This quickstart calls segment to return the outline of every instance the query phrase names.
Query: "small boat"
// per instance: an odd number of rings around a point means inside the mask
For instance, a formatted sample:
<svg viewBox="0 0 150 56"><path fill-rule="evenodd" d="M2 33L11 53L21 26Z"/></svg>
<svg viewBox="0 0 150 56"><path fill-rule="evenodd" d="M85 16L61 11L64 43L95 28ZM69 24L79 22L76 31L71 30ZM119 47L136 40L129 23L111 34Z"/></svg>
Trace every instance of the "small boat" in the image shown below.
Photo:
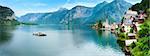
<svg viewBox="0 0 150 56"><path fill-rule="evenodd" d="M47 35L41 32L36 32L38 33L33 33L33 35L38 36L47 36Z"/></svg>

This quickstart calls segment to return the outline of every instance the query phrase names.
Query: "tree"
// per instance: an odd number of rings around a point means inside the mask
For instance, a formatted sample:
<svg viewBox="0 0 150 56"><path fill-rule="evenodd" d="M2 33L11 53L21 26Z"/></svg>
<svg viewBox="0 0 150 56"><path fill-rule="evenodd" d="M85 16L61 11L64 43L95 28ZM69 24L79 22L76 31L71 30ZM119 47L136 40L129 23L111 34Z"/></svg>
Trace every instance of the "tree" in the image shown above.
<svg viewBox="0 0 150 56"><path fill-rule="evenodd" d="M146 11L149 7L150 9L150 1L148 0L142 0L142 2L140 3L138 3L134 5L129 9L131 9L135 11L145 10L143 11Z"/></svg>
<svg viewBox="0 0 150 56"><path fill-rule="evenodd" d="M98 27L101 28L103 27L102 22L100 19L98 22Z"/></svg>
<svg viewBox="0 0 150 56"><path fill-rule="evenodd" d="M133 48L132 48L131 52L133 56L150 56L150 44L149 46L150 37L144 37L140 39L139 40L135 45L137 45ZM132 43L132 45L133 45L133 44Z"/></svg>
<svg viewBox="0 0 150 56"><path fill-rule="evenodd" d="M145 37L148 36L150 33L150 25L146 22L141 26L141 30L138 32L140 39L141 37Z"/></svg>
<svg viewBox="0 0 150 56"><path fill-rule="evenodd" d="M149 19L150 17L150 8L146 10L148 11L146 12Z"/></svg>

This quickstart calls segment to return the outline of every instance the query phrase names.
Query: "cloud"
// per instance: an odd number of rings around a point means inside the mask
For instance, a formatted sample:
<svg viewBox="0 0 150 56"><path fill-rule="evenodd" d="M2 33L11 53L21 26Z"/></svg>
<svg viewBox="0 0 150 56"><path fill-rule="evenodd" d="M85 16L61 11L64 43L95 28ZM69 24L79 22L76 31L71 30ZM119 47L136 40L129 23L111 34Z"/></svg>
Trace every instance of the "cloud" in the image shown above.
<svg viewBox="0 0 150 56"><path fill-rule="evenodd" d="M65 8L70 9L78 5L80 5L90 7L94 7L95 6L99 3L103 2L105 0L72 0L74 1L70 0L66 0L68 1L62 6L61 7Z"/></svg>
<svg viewBox="0 0 150 56"><path fill-rule="evenodd" d="M26 7L42 7L40 6L44 7L42 6L48 6L48 4L44 3L23 3L22 5Z"/></svg>
<svg viewBox="0 0 150 56"><path fill-rule="evenodd" d="M140 3L142 0L125 0L128 2L132 4Z"/></svg>
<svg viewBox="0 0 150 56"><path fill-rule="evenodd" d="M43 3L36 3L32 4L32 6L47 6L47 4Z"/></svg>
<svg viewBox="0 0 150 56"><path fill-rule="evenodd" d="M41 3L25 3L21 5L23 6L21 7L24 7L24 9L14 9L16 16L18 16L19 17L28 13L38 13L51 12L56 10L58 8L49 8L47 7L48 5L49 4ZM45 7L47 8L43 8L41 7Z"/></svg>
<svg viewBox="0 0 150 56"><path fill-rule="evenodd" d="M17 17L18 16L19 17L24 15L28 13L42 13L53 12L58 10L58 8L51 8L47 9L36 9L38 10L32 9L28 9L22 10L24 9L20 10L14 10Z"/></svg>

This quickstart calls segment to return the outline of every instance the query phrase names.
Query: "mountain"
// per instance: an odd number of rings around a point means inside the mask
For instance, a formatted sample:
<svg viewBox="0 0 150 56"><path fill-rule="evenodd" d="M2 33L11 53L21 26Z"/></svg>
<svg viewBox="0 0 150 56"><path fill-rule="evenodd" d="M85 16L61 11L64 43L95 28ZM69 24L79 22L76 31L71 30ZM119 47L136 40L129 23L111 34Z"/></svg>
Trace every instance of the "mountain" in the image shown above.
<svg viewBox="0 0 150 56"><path fill-rule="evenodd" d="M74 22L76 20L79 20L84 19L91 16L93 12L93 9L88 7L78 5L78 6L75 7L70 10L69 11L65 16L65 19L62 20L61 23L65 23L66 24ZM80 21L78 21L78 22L79 22Z"/></svg>
<svg viewBox="0 0 150 56"><path fill-rule="evenodd" d="M29 13L25 15L20 17L18 20L18 21L23 22L34 22L42 19L39 18L41 18L45 15L49 14L51 13Z"/></svg>
<svg viewBox="0 0 150 56"><path fill-rule="evenodd" d="M55 12L43 13L29 13L25 15L20 17L18 20L22 22L29 22L43 24L58 24L62 23L65 24L69 24L67 23L75 19L88 17L92 15L92 10L93 12L92 8L87 7L78 5L78 6L75 7L70 10L63 8L62 8Z"/></svg>
<svg viewBox="0 0 150 56"><path fill-rule="evenodd" d="M57 11L52 13L53 14L48 14L41 19L43 20L39 20L36 22L42 22L42 24L60 24L60 21L63 19L65 19L65 15L68 13L68 9L62 8Z"/></svg>
<svg viewBox="0 0 150 56"><path fill-rule="evenodd" d="M62 19L64 19L65 14L69 11L68 10L64 8L63 8L59 9L59 10L55 12L43 13L29 13L25 15L20 17L18 20L21 22L35 23L44 24L59 24Z"/></svg>
<svg viewBox="0 0 150 56"><path fill-rule="evenodd" d="M124 14L128 9L131 5L132 4L125 2L127 1L121 0L115 0L110 3L106 4L99 10L95 12L94 13L90 18L85 21L85 23L90 23L88 24L93 23L94 23L99 20L105 21L107 18L109 21L109 23L115 22L119 22Z"/></svg>
<svg viewBox="0 0 150 56"><path fill-rule="evenodd" d="M105 1L103 2L98 4L94 7L93 11L97 12L101 10L104 6L108 4L109 3ZM93 12L93 14L94 14L94 13Z"/></svg>
<svg viewBox="0 0 150 56"><path fill-rule="evenodd" d="M59 23L68 24L92 24L99 20L103 20L103 21L107 19L105 18L109 19L110 22L119 22L121 19L123 15L128 9L131 5L132 4L125 2L127 1L121 0L116 0L112 1L111 3L109 3L105 1L99 4L94 7L87 7L79 5L69 10L65 9L61 9L55 12L43 13L32 13L32 14L30 13L20 17L19 20L19 21L28 22L33 22L41 24L61 24Z"/></svg>
<svg viewBox="0 0 150 56"><path fill-rule="evenodd" d="M0 6L0 25L15 25L20 23L16 20L16 17L14 13L15 12L11 10L13 9L7 8L9 7Z"/></svg>

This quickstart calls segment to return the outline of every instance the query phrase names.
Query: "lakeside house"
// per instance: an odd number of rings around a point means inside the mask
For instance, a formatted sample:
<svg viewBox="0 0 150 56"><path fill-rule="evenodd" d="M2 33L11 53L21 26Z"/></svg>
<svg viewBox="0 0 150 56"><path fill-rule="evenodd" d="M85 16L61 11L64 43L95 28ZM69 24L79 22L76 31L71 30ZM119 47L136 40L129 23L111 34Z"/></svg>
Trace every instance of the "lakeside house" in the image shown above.
<svg viewBox="0 0 150 56"><path fill-rule="evenodd" d="M134 33L128 33L129 40L130 39L136 39L136 34Z"/></svg>
<svg viewBox="0 0 150 56"><path fill-rule="evenodd" d="M147 17L147 15L142 11L140 11L138 17L138 23L140 24L144 23L145 17Z"/></svg>
<svg viewBox="0 0 150 56"><path fill-rule="evenodd" d="M135 11L129 10L125 13L124 17L127 19L128 19L132 16L133 17L135 17L139 14Z"/></svg>
<svg viewBox="0 0 150 56"><path fill-rule="evenodd" d="M134 42L137 42L137 39L128 39L130 40L125 40L125 46L127 46L127 47Z"/></svg>
<svg viewBox="0 0 150 56"><path fill-rule="evenodd" d="M131 54L129 46L133 43L137 42L137 39L128 39L130 40L125 40L125 44L124 51L126 56L130 56Z"/></svg>
<svg viewBox="0 0 150 56"><path fill-rule="evenodd" d="M111 32L116 32L114 31L118 28L118 24L114 23L110 26L111 28Z"/></svg>
<svg viewBox="0 0 150 56"><path fill-rule="evenodd" d="M122 21L121 26L121 32L130 33L138 33L136 32L140 30L140 26L143 22L144 24L144 22L146 15L144 12L139 12L141 13L135 12L137 11L128 10L125 14Z"/></svg>
<svg viewBox="0 0 150 56"><path fill-rule="evenodd" d="M120 32L127 33L134 33L134 34L138 32L140 30L140 26L143 22L144 24L144 22L146 15L142 10L139 14L137 11L128 10L125 14L123 18L121 23L117 24L116 23L110 24L109 23L108 19L106 19L106 21L102 23L102 26L104 27L100 28L99 29L99 25L98 27L99 23L94 24L93 28L99 30L97 29L106 30L111 30L111 32L115 32L116 30L116 29L120 28Z"/></svg>
<svg viewBox="0 0 150 56"><path fill-rule="evenodd" d="M127 34L128 39L127 37L123 42L125 43L125 47L124 45L123 50L125 53L125 55L129 56L128 55L130 56L131 54L131 52L129 51L131 51L129 47L133 42L133 44L136 43L138 41L137 38L137 33L140 29L140 25L143 25L141 24L145 22L145 19L147 16L143 11L139 12L134 11L130 10L128 10L125 14L121 23L119 27L120 28L121 28L120 32L123 33Z"/></svg>

